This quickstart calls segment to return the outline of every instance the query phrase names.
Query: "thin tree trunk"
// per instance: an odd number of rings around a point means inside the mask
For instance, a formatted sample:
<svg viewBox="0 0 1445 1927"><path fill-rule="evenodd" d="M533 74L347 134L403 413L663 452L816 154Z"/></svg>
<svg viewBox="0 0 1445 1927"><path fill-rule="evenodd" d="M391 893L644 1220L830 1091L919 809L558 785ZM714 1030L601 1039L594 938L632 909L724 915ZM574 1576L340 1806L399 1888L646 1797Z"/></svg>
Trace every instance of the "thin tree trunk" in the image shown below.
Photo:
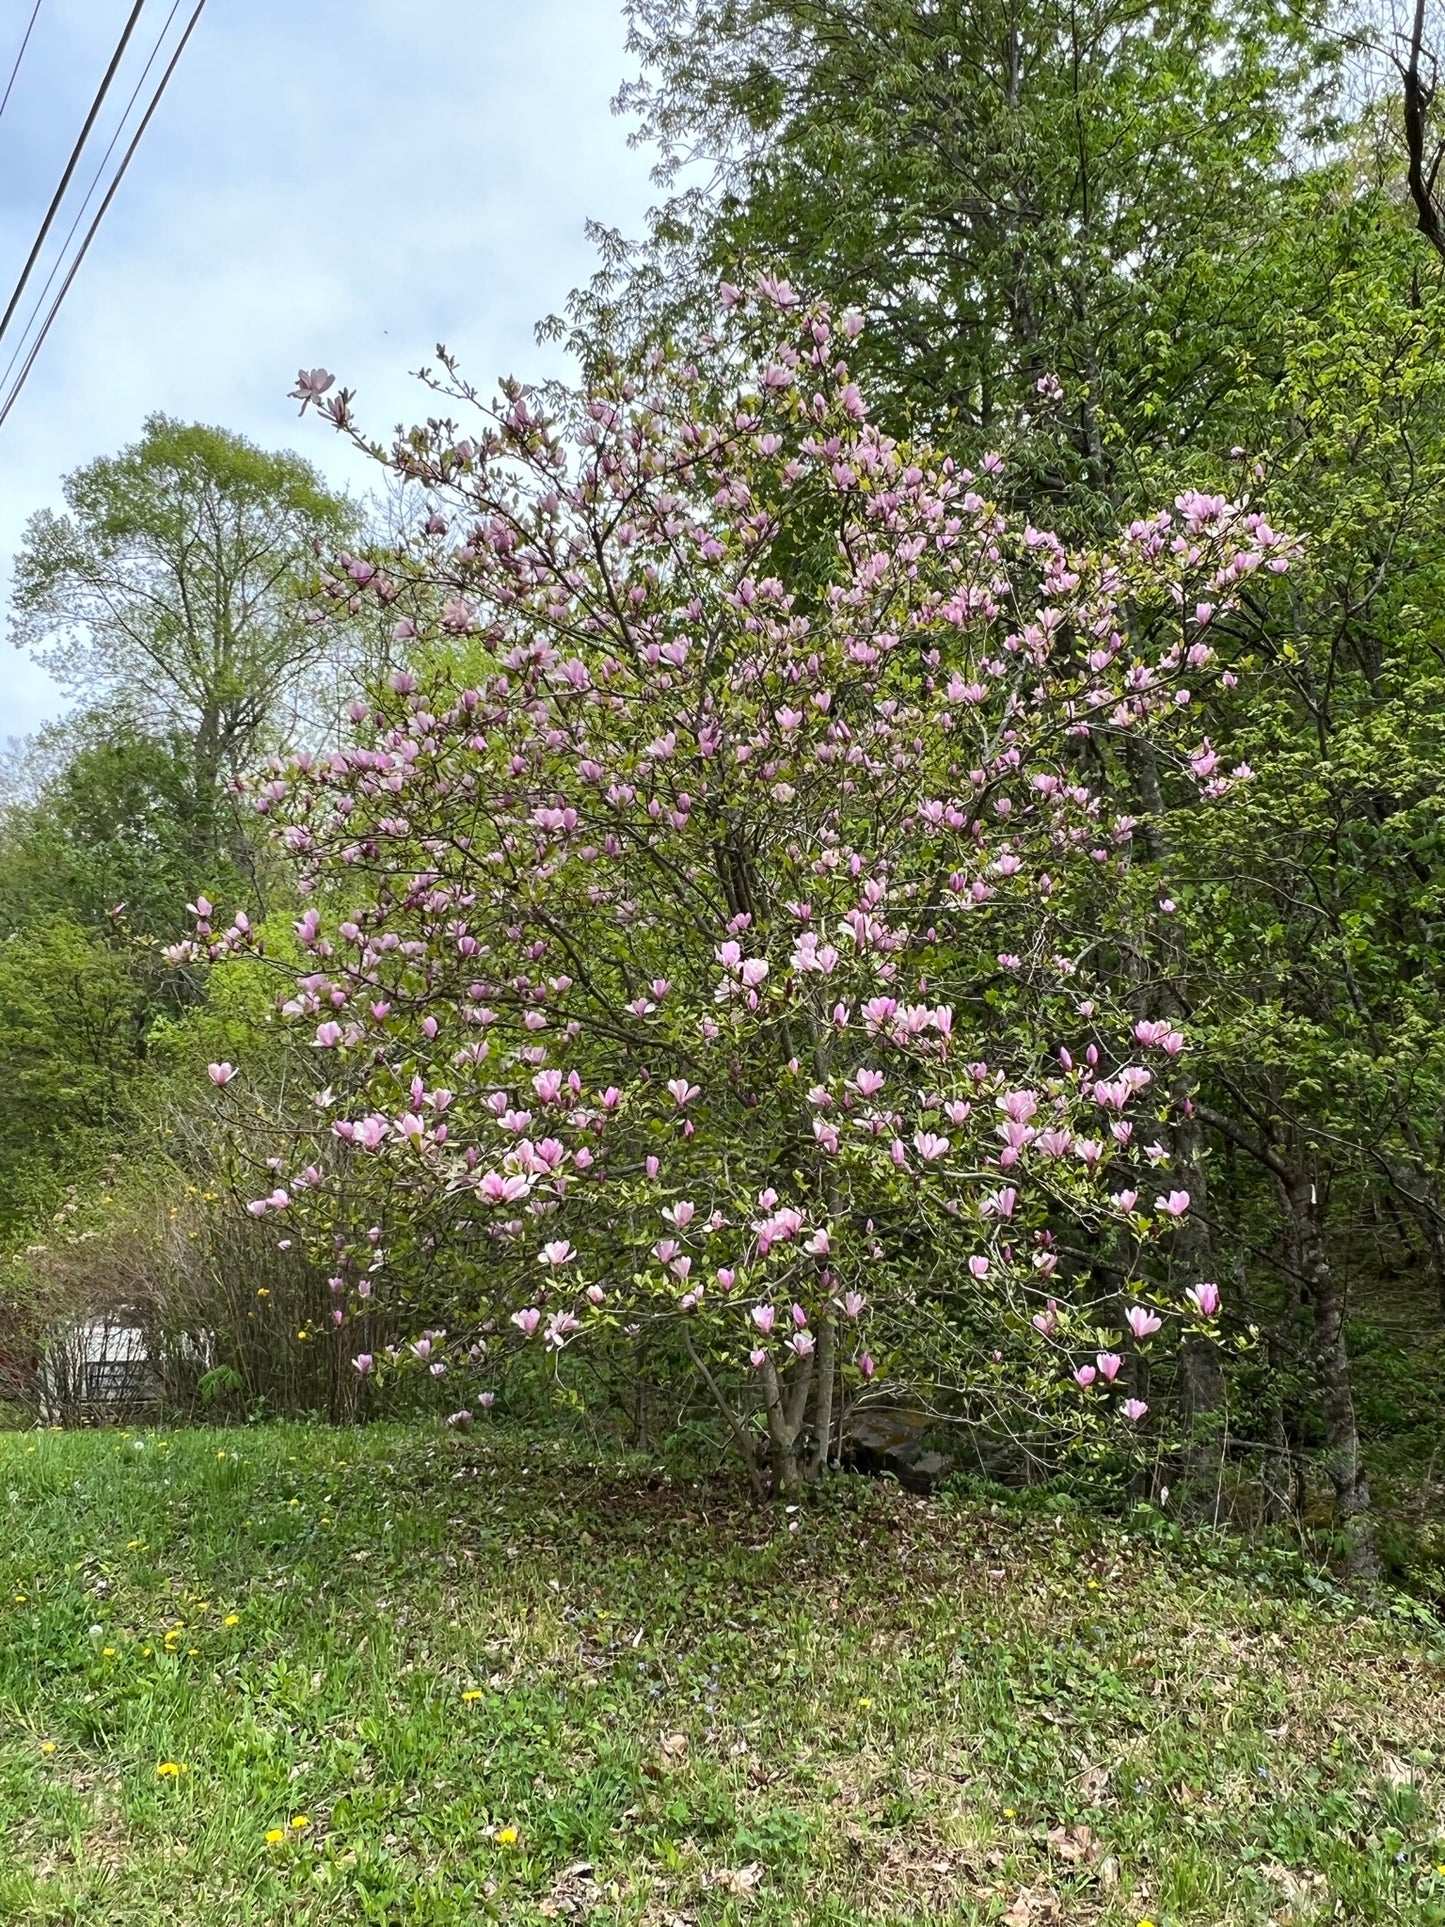
<svg viewBox="0 0 1445 1927"><path fill-rule="evenodd" d="M1179 1502L1193 1512L1208 1502L1219 1477L1220 1433L1219 1417L1224 1407L1225 1384L1218 1346L1204 1333L1192 1332L1186 1335L1181 1354L1182 1416L1187 1440ZM1191 1208L1174 1232L1174 1256L1189 1286L1215 1280L1214 1244L1207 1218L1207 1179L1204 1161L1202 1123L1193 1109L1192 1092L1186 1088L1175 1095L1185 1113L1175 1135L1174 1162L1183 1188L1190 1192Z"/></svg>
<svg viewBox="0 0 1445 1927"><path fill-rule="evenodd" d="M1287 1226L1286 1256L1311 1304L1314 1313L1313 1356L1319 1383L1327 1446L1327 1466L1335 1495L1336 1516L1346 1568L1352 1576L1368 1580L1378 1579L1380 1569L1368 1479L1362 1459L1345 1334L1348 1289L1329 1260L1320 1219L1316 1184L1310 1170L1294 1168L1281 1183Z"/></svg>
<svg viewBox="0 0 1445 1927"><path fill-rule="evenodd" d="M836 1344L833 1315L825 1311L820 1320L817 1335L817 1362L815 1402L814 1435L808 1468L809 1480L817 1479L828 1464L832 1437L836 1371Z"/></svg>
<svg viewBox="0 0 1445 1927"><path fill-rule="evenodd" d="M711 1371L696 1349L690 1331L684 1326L684 1341L688 1354L709 1392L717 1408L730 1428L743 1460L754 1495L760 1499L764 1496L764 1486L753 1441L742 1419L727 1402Z"/></svg>
<svg viewBox="0 0 1445 1927"><path fill-rule="evenodd" d="M1285 1526L1294 1520L1294 1453L1287 1423L1282 1378L1290 1352L1290 1342L1295 1330L1299 1297L1295 1282L1291 1280L1288 1307L1279 1327L1271 1333L1268 1342L1268 1356L1270 1377L1263 1470L1266 1520L1272 1526Z"/></svg>

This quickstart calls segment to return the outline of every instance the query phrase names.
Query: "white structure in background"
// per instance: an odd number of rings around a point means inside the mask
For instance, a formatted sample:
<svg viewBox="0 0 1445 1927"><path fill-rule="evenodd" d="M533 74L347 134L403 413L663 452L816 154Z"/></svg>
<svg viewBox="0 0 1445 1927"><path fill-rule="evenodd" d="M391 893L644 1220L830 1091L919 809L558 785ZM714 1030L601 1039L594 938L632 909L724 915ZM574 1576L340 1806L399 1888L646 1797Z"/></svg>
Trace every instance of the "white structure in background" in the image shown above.
<svg viewBox="0 0 1445 1927"><path fill-rule="evenodd" d="M53 1335L40 1365L41 1418L44 1423L73 1423L89 1417L111 1417L121 1407L144 1406L159 1397L160 1381L154 1369L144 1329L118 1315L88 1319L65 1326Z"/></svg>

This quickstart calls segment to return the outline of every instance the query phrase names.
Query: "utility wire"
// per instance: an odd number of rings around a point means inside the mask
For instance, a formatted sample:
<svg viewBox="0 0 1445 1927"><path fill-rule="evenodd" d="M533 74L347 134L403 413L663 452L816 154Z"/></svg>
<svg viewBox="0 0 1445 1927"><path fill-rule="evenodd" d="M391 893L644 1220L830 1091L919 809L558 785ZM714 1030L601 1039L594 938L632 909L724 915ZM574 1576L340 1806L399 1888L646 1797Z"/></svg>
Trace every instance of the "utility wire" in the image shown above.
<svg viewBox="0 0 1445 1927"><path fill-rule="evenodd" d="M41 329L0 411L0 427L4 424L20 393L69 289L99 228L204 9L207 0L197 0L197 4L161 78L101 204L86 233L75 258L47 314Z"/></svg>
<svg viewBox="0 0 1445 1927"><path fill-rule="evenodd" d="M145 0L136 1L99 88L60 182L0 323L0 339L9 325L81 156L82 150L94 124L141 13Z"/></svg>
<svg viewBox="0 0 1445 1927"><path fill-rule="evenodd" d="M171 9L116 127L40 292L0 379L0 393L3 393L17 362L26 351L27 342L88 208L177 14L183 0L172 0Z"/></svg>
<svg viewBox="0 0 1445 1927"><path fill-rule="evenodd" d="M42 0L35 0L35 4L6 86L3 98L0 98L0 117L2 117L8 102L42 4Z"/></svg>

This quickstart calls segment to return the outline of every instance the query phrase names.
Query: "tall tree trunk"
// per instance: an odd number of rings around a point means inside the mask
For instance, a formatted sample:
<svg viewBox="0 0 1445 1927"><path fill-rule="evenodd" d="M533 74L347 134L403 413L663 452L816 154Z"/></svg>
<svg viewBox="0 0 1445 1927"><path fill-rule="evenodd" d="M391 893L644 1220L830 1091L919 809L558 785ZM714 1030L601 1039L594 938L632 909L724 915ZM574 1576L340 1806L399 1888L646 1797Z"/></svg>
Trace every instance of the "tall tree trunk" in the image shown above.
<svg viewBox="0 0 1445 1927"><path fill-rule="evenodd" d="M1319 1383L1327 1446L1327 1466L1335 1496L1335 1514L1347 1570L1352 1576L1373 1581L1380 1573L1368 1479L1362 1459L1345 1334L1348 1287L1330 1262L1324 1238L1313 1169L1296 1165L1280 1181L1286 1220L1286 1257L1314 1311L1313 1356Z"/></svg>

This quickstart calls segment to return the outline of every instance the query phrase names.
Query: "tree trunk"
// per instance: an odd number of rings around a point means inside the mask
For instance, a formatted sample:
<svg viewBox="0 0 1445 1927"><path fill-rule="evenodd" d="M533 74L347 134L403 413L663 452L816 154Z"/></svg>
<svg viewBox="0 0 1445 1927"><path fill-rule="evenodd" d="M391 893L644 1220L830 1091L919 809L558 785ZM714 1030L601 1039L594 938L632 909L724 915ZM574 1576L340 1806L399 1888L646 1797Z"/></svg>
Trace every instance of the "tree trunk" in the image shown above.
<svg viewBox="0 0 1445 1927"><path fill-rule="evenodd" d="M804 1483L805 1469L802 1445L808 1396L814 1376L814 1356L810 1355L793 1365L790 1379L786 1384L780 1379L772 1360L768 1360L763 1369L764 1398L768 1429L773 1495L787 1497L795 1495Z"/></svg>
<svg viewBox="0 0 1445 1927"><path fill-rule="evenodd" d="M818 1357L817 1362L814 1423L814 1434L808 1469L809 1479L816 1479L827 1468L832 1441L836 1372L836 1346L834 1320L831 1313L825 1312L820 1320L817 1336Z"/></svg>
<svg viewBox="0 0 1445 1927"><path fill-rule="evenodd" d="M1182 1415L1186 1437L1185 1455L1179 1491L1180 1505L1196 1514L1211 1503L1220 1475L1221 1424L1225 1392L1224 1377L1217 1344L1201 1332L1188 1333L1180 1351ZM1182 1187L1190 1194L1191 1208L1174 1232L1174 1254L1185 1283L1192 1286L1215 1281L1215 1249L1207 1217L1207 1181L1203 1155L1202 1121L1194 1112L1189 1081L1181 1080L1174 1096L1184 1114L1174 1137L1174 1162Z"/></svg>
<svg viewBox="0 0 1445 1927"><path fill-rule="evenodd" d="M1419 1197L1410 1196L1408 1200L1425 1241L1441 1315L1445 1318L1445 1220L1440 1211L1436 1187L1433 1181L1421 1178L1418 1182Z"/></svg>
<svg viewBox="0 0 1445 1927"><path fill-rule="evenodd" d="M1335 1512L1346 1568L1351 1576L1374 1581L1380 1573L1368 1479L1362 1460L1345 1335L1348 1290L1329 1260L1321 1224L1316 1184L1311 1171L1295 1169L1280 1181L1286 1217L1286 1256L1313 1308L1314 1322L1312 1345L1327 1442L1327 1466L1335 1495Z"/></svg>

